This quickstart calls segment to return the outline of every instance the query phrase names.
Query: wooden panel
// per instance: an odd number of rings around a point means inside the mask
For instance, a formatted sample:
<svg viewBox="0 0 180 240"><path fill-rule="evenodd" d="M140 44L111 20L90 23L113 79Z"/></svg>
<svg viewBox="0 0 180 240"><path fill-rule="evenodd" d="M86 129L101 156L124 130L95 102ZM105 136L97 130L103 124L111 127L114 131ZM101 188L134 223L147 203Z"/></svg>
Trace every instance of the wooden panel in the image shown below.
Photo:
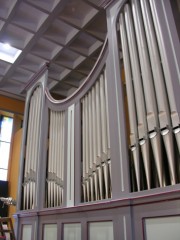
<svg viewBox="0 0 180 240"><path fill-rule="evenodd" d="M11 154L12 158L11 157L11 162L9 170L9 187L8 196L13 197L11 198L16 199L17 197L18 180L19 174L19 163L21 146L22 134L22 129L19 129L14 136L12 142L12 150ZM9 217L13 215L16 211L16 207L14 206L9 206L9 210L8 215ZM13 222L14 224L14 219Z"/></svg>
<svg viewBox="0 0 180 240"><path fill-rule="evenodd" d="M24 112L24 110L25 102L20 100L14 99L0 95L0 109L8 111L15 113L23 114Z"/></svg>

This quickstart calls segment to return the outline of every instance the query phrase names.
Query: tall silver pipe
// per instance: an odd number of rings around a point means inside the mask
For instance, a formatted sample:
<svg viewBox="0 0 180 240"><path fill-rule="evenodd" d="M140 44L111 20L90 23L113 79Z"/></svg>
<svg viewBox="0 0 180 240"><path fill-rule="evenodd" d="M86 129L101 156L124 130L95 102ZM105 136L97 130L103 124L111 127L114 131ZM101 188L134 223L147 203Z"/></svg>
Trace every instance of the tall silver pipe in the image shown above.
<svg viewBox="0 0 180 240"><path fill-rule="evenodd" d="M92 90L92 121L93 125L92 123L93 139L93 174L94 178L95 194L95 200L98 200L99 198L98 183L98 179L96 166L97 150L97 141L96 134L97 130L96 113L96 101L95 88L93 85Z"/></svg>
<svg viewBox="0 0 180 240"><path fill-rule="evenodd" d="M100 102L101 120L101 126L102 132L101 130L102 136L101 135L102 141L102 156L103 168L105 188L105 198L108 198L109 186L109 177L108 172L109 174L108 167L108 161L107 163L108 157L108 151L107 140L108 142L107 135L107 129L106 108L105 91L105 81L104 74L101 74L99 81L100 85Z"/></svg>
<svg viewBox="0 0 180 240"><path fill-rule="evenodd" d="M134 31L132 17L130 6L126 3L124 10L125 19L129 49L131 65L134 84L134 90L136 102L137 115L138 123L138 133L140 141L141 150L142 152L145 170L146 179L148 188L150 188L151 184L151 168L149 156L149 143L147 133L148 133L148 129L146 119L146 111L144 97L140 68L138 54L136 42L135 32Z"/></svg>
<svg viewBox="0 0 180 240"><path fill-rule="evenodd" d="M89 172L88 172L90 183L91 197L91 201L94 201L94 183L92 171L93 165L93 145L92 130L93 126L92 128L92 102L91 91L89 91L87 95L88 101L88 118L89 122L88 120L89 125L88 126L89 134L88 138L89 136Z"/></svg>
<svg viewBox="0 0 180 240"><path fill-rule="evenodd" d="M111 168L111 159L110 155L111 157L110 148L110 138L109 123L109 117L108 102L108 98L107 83L107 79L106 70L104 70L105 86L104 85L105 89L105 100L106 106L105 104L106 110L106 118L107 122L106 120L107 128L107 154L108 162L107 160L108 165L109 175L110 180L109 184L109 188L110 196L108 197L112 197L111 181L112 177Z"/></svg>
<svg viewBox="0 0 180 240"><path fill-rule="evenodd" d="M57 193L56 189L56 185L57 181L56 183L57 169L58 153L58 149L59 147L57 143L58 143L58 133L59 135L58 128L58 113L59 112L55 111L55 123L54 127L55 131L55 136L54 151L55 155L54 159L53 174L53 184L54 188L53 195L53 206L56 206L57 202L56 201L57 198L56 193Z"/></svg>
<svg viewBox="0 0 180 240"><path fill-rule="evenodd" d="M122 48L124 64L126 81L126 85L128 102L128 107L130 126L130 143L133 160L135 171L137 186L137 190L140 191L140 164L138 136L137 129L136 109L135 102L135 101L132 78L132 73L131 69L129 52L127 42L127 36L125 27L125 23L123 14L120 14L120 20L119 18L120 26L120 33Z"/></svg>
<svg viewBox="0 0 180 240"><path fill-rule="evenodd" d="M54 113L55 112L51 111L51 119L50 119L52 126L51 124L50 138L49 140L51 144L50 146L51 148L51 152L49 160L49 207L53 206L52 205L52 169L53 153L53 136L54 134L53 130L54 120Z"/></svg>
<svg viewBox="0 0 180 240"><path fill-rule="evenodd" d="M109 122L109 117L108 102L108 96L107 81L106 70L104 70L105 86L105 100L106 106L105 104L106 110L106 119L107 123L106 121L107 127L107 141L108 155L108 159L110 159L110 137Z"/></svg>
<svg viewBox="0 0 180 240"><path fill-rule="evenodd" d="M85 127L86 135L85 133L86 141L86 152L85 150L86 156L86 180L87 196L87 201L90 201L90 188L89 173L89 136L88 138L89 134L89 132L88 125L89 127L88 116L88 97L86 94L85 99L85 123L86 129Z"/></svg>
<svg viewBox="0 0 180 240"><path fill-rule="evenodd" d="M83 147L82 153L82 157L83 173L83 184L82 182L83 190L83 197L85 202L87 201L86 194L86 184L85 180L86 174L86 159L85 161L86 155L86 139L85 135L86 133L85 126L86 128L85 123L86 125L85 116L85 100L83 97L82 102L82 149Z"/></svg>
<svg viewBox="0 0 180 240"><path fill-rule="evenodd" d="M61 205L63 200L63 181L64 165L64 133L63 135L64 131L64 122L63 120L64 116L64 112L60 112L59 115L59 125L60 131L59 129L60 134L59 141L59 156L60 160L58 162L60 161L58 173L58 177L60 180L60 184L58 189L59 189L59 205Z"/></svg>
<svg viewBox="0 0 180 240"><path fill-rule="evenodd" d="M32 137L31 142L32 140L31 148L32 146L31 153L30 170L30 185L29 183L30 191L30 204L29 202L30 207L29 207L30 209L33 208L34 196L34 183L33 179L34 167L35 163L36 147L35 142L36 144L36 139L37 123L37 114L38 96L38 89L37 87L35 91L34 92L34 96L33 94L34 100L33 112L32 121Z"/></svg>
<svg viewBox="0 0 180 240"><path fill-rule="evenodd" d="M65 158L64 160L65 146L65 112L63 112L62 117L62 140L63 138L62 145L62 167L61 171L62 181L63 186L62 184L62 194L61 198L62 196L62 202L64 198L63 199L64 194L63 196L64 192L64 164Z"/></svg>
<svg viewBox="0 0 180 240"><path fill-rule="evenodd" d="M98 166L97 168L98 178L100 193L100 199L103 199L103 194L104 196L103 189L103 182L102 175L101 156L102 150L101 133L101 122L100 105L100 90L99 81L97 81L95 85L96 103L96 121L97 131L96 135L97 139L97 154L96 165Z"/></svg>

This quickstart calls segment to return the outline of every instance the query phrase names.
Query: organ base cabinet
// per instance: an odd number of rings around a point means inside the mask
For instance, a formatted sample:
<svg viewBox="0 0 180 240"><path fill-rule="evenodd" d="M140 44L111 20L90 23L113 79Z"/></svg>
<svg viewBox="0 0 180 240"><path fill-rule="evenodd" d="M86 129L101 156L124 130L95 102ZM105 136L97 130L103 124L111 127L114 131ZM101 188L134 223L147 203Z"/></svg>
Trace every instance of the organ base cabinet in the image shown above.
<svg viewBox="0 0 180 240"><path fill-rule="evenodd" d="M70 208L55 208L48 210L42 210L38 212L20 213L16 215L16 219L18 222L19 239L35 239L34 234L37 234L37 239L48 240L54 239L73 240L115 240L119 239L128 240L167 240L171 239L175 240L179 240L180 232L180 191L178 190L170 193L166 193L133 197L128 199L124 199L113 201L105 201L102 203L95 203L91 205L82 205Z"/></svg>

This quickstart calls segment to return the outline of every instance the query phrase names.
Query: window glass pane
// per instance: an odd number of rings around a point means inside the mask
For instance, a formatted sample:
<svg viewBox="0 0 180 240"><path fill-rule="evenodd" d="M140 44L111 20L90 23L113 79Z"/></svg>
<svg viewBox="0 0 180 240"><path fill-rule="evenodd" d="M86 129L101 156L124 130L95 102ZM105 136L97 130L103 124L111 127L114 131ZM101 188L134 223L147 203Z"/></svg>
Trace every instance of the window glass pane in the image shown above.
<svg viewBox="0 0 180 240"><path fill-rule="evenodd" d="M67 240L81 240L81 224L77 223L73 223L75 224L64 224L64 238L62 239Z"/></svg>
<svg viewBox="0 0 180 240"><path fill-rule="evenodd" d="M10 149L10 145L9 143L1 142L0 143L0 168L2 168L7 169L8 167L9 153Z"/></svg>
<svg viewBox="0 0 180 240"><path fill-rule="evenodd" d="M22 240L31 240L32 229L32 225L23 225L22 234Z"/></svg>
<svg viewBox="0 0 180 240"><path fill-rule="evenodd" d="M0 136L0 140L3 141L10 142L11 140L12 129L13 123L13 119L8 117L5 117L5 115L2 119L1 125Z"/></svg>
<svg viewBox="0 0 180 240"><path fill-rule="evenodd" d="M0 170L0 180L5 181L7 181L7 170L1 169Z"/></svg>
<svg viewBox="0 0 180 240"><path fill-rule="evenodd" d="M44 235L43 240L57 240L57 224L45 224L44 227Z"/></svg>
<svg viewBox="0 0 180 240"><path fill-rule="evenodd" d="M113 222L109 222L111 221L107 222L94 222L89 224L89 240L114 240L113 229Z"/></svg>
<svg viewBox="0 0 180 240"><path fill-rule="evenodd" d="M158 218L146 219L145 222L145 230L146 240L171 240L169 239L175 240L179 240L180 238L180 217L178 216L176 217L168 217Z"/></svg>

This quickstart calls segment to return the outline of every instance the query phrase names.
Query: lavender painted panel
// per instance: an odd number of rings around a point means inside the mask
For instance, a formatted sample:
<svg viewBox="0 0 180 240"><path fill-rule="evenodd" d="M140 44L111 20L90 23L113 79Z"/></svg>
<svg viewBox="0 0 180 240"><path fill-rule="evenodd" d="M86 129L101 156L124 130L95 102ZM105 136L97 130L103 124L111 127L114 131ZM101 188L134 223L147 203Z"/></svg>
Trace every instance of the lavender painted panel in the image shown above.
<svg viewBox="0 0 180 240"><path fill-rule="evenodd" d="M146 240L170 240L168 239L175 240L179 240L180 238L180 217L178 216L173 217L173 216L171 217L152 218L150 218L145 220L145 232Z"/></svg>
<svg viewBox="0 0 180 240"><path fill-rule="evenodd" d="M25 225L27 224L23 225L22 232L22 240L31 240L32 232L32 225L27 225L29 224Z"/></svg>
<svg viewBox="0 0 180 240"><path fill-rule="evenodd" d="M64 224L64 238L62 239L67 240L81 240L81 224L77 223L73 223L69 224Z"/></svg>
<svg viewBox="0 0 180 240"><path fill-rule="evenodd" d="M44 235L43 240L57 240L57 224L45 224L44 227L44 232L43 237Z"/></svg>
<svg viewBox="0 0 180 240"><path fill-rule="evenodd" d="M105 222L99 222L89 223L89 240L114 240L113 229L113 223L112 221L109 221Z"/></svg>

